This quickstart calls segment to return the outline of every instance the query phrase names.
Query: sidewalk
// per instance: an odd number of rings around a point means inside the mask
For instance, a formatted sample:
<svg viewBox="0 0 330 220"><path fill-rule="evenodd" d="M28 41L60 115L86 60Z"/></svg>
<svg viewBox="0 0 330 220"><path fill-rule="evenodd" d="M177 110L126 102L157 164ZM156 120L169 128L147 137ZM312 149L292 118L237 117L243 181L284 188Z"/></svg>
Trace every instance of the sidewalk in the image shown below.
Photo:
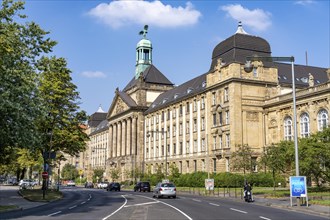
<svg viewBox="0 0 330 220"><path fill-rule="evenodd" d="M38 206L40 206L46 204L46 202L32 202L25 199L20 195L19 195L18 191L19 187L18 186L14 186L0 185L0 206L4 206L13 205L18 207L14 210L20 209L19 210L32 208Z"/></svg>

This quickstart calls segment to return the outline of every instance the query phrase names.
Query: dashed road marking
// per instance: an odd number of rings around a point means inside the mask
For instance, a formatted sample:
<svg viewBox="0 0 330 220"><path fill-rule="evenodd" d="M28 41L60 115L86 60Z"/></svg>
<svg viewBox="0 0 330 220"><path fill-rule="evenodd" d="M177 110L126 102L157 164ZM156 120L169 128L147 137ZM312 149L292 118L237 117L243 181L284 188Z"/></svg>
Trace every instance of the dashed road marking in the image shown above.
<svg viewBox="0 0 330 220"><path fill-rule="evenodd" d="M196 199L192 199L192 200L197 202L201 202L201 200Z"/></svg>
<svg viewBox="0 0 330 220"><path fill-rule="evenodd" d="M240 210L232 208L230 208L231 210L242 213L246 214L248 212Z"/></svg>
<svg viewBox="0 0 330 220"><path fill-rule="evenodd" d="M264 216L259 216L259 218L267 220L272 220L270 218L262 217Z"/></svg>
<svg viewBox="0 0 330 220"><path fill-rule="evenodd" d="M142 203L130 205L126 205L125 208L127 207L138 206L152 204L159 203L159 201L156 201L152 202Z"/></svg>
<svg viewBox="0 0 330 220"><path fill-rule="evenodd" d="M78 206L76 205L73 206L68 208L71 209L76 208Z"/></svg>
<svg viewBox="0 0 330 220"><path fill-rule="evenodd" d="M63 211L59 211L48 215L46 216L51 216L61 213Z"/></svg>
<svg viewBox="0 0 330 220"><path fill-rule="evenodd" d="M213 203L208 203L211 205L216 206L220 206L220 205Z"/></svg>

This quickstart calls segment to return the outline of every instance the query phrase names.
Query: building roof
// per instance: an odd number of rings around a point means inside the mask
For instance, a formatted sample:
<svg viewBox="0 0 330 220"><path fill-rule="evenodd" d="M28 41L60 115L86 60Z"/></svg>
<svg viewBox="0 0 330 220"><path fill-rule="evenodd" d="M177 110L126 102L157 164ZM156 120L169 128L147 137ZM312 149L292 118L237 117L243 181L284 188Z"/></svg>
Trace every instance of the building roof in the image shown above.
<svg viewBox="0 0 330 220"><path fill-rule="evenodd" d="M159 95L149 108L145 113L147 114L158 110L159 109L163 108L168 105L178 102L188 97L194 96L199 93L204 91L206 88L206 77L207 73L205 73L182 84L170 90Z"/></svg>
<svg viewBox="0 0 330 220"><path fill-rule="evenodd" d="M314 78L314 84L317 85L325 83L328 81L327 72L326 74L327 68L315 67L311 66L299 65L294 65L295 83L297 87L308 87L309 85L309 74L311 74ZM292 68L291 64L285 63L280 63L274 62L274 64L278 69L278 76L279 84L292 84Z"/></svg>
<svg viewBox="0 0 330 220"><path fill-rule="evenodd" d="M108 130L108 120L104 119L106 120L101 121L95 129L94 131L89 134L89 136L95 135L95 134Z"/></svg>
<svg viewBox="0 0 330 220"><path fill-rule="evenodd" d="M141 77L142 77L145 83L155 84L168 85L174 85L171 81L167 80L169 79L163 75L155 66L151 64L148 68L146 68ZM133 78L126 86L123 90L125 92L135 86L139 80L139 78L137 79L136 80L134 76Z"/></svg>
<svg viewBox="0 0 330 220"><path fill-rule="evenodd" d="M88 124L89 127L97 127L102 121L106 119L107 113L103 112L96 112L94 113L89 117Z"/></svg>

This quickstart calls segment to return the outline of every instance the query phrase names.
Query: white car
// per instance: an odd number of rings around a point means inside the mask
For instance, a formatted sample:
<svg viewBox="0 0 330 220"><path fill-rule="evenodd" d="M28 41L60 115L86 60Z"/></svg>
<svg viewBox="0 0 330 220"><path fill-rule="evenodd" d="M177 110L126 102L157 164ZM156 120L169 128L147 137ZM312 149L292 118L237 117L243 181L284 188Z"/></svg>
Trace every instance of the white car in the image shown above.
<svg viewBox="0 0 330 220"><path fill-rule="evenodd" d="M108 187L109 183L110 182L101 182L97 184L97 188L102 189L106 189Z"/></svg>
<svg viewBox="0 0 330 220"><path fill-rule="evenodd" d="M176 198L176 188L174 184L169 182L161 182L157 184L153 191L153 197L159 198L162 197L166 197L171 198L169 197Z"/></svg>
<svg viewBox="0 0 330 220"><path fill-rule="evenodd" d="M75 186L76 185L74 181L73 180L69 180L66 185L67 186Z"/></svg>
<svg viewBox="0 0 330 220"><path fill-rule="evenodd" d="M20 186L27 185L25 186L30 186L35 187L33 186L37 185L37 182L31 179L21 179L18 184Z"/></svg>

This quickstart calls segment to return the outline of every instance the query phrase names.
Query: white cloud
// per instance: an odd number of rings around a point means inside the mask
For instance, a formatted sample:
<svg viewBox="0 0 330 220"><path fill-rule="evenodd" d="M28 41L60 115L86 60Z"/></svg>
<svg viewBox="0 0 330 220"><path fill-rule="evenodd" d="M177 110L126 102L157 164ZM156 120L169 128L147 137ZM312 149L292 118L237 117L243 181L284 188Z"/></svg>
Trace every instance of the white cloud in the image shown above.
<svg viewBox="0 0 330 220"><path fill-rule="evenodd" d="M240 4L234 4L236 5L231 4L231 5L222 6L221 9L224 11L226 11L228 16L238 21L242 21L243 26L248 26L254 30L257 31L263 31L267 29L267 28L271 26L271 19L270 21L271 13L267 12L261 9L256 9L250 10L241 6Z"/></svg>
<svg viewBox="0 0 330 220"><path fill-rule="evenodd" d="M313 0L298 0L300 1L295 1L295 4L302 5L304 6L309 5L315 3L315 1Z"/></svg>
<svg viewBox="0 0 330 220"><path fill-rule="evenodd" d="M99 4L94 8L89 11L88 14L98 19L102 22L112 27L113 28L117 28L126 25L132 24L149 25L161 27L175 27L191 25L196 24L201 16L201 13L193 8L193 5L189 2L186 3L185 7L173 7L170 5L165 5L160 1L158 0L151 2L141 0L129 1L122 0L120 1L113 1L108 4L104 3Z"/></svg>
<svg viewBox="0 0 330 220"><path fill-rule="evenodd" d="M106 74L102 73L104 72L98 71L85 71L81 73L82 75L88 78L106 78Z"/></svg>

